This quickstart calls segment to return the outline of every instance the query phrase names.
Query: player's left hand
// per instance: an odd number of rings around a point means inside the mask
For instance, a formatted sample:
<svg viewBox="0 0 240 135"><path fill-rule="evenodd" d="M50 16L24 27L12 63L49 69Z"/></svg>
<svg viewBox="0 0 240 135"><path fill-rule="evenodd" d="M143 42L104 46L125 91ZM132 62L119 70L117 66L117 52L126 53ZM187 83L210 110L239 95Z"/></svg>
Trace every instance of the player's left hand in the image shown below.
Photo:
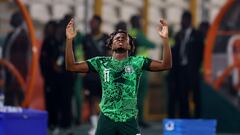
<svg viewBox="0 0 240 135"><path fill-rule="evenodd" d="M160 19L160 22L158 28L158 34L159 34L161 38L167 39L168 37L168 25L166 21L162 19Z"/></svg>

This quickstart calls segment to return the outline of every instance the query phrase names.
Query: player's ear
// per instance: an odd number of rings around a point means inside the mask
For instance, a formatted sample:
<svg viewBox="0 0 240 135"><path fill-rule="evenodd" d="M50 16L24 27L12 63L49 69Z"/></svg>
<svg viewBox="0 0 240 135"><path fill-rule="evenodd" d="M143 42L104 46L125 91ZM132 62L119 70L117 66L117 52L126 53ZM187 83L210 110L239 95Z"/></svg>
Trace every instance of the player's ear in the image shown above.
<svg viewBox="0 0 240 135"><path fill-rule="evenodd" d="M134 43L132 38L130 36L129 39L129 46L130 50L134 49L135 48L131 48L134 47Z"/></svg>
<svg viewBox="0 0 240 135"><path fill-rule="evenodd" d="M131 50L131 47L132 41L129 35L128 38L128 50Z"/></svg>

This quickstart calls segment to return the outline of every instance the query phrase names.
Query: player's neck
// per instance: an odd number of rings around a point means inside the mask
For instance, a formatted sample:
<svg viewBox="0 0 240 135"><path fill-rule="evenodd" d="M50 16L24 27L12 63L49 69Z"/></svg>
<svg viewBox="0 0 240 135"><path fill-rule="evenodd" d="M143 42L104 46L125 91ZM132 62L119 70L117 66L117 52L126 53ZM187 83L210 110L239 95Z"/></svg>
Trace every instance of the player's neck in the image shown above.
<svg viewBox="0 0 240 135"><path fill-rule="evenodd" d="M113 52L112 57L118 60L122 60L128 57L128 52L123 53L119 53Z"/></svg>

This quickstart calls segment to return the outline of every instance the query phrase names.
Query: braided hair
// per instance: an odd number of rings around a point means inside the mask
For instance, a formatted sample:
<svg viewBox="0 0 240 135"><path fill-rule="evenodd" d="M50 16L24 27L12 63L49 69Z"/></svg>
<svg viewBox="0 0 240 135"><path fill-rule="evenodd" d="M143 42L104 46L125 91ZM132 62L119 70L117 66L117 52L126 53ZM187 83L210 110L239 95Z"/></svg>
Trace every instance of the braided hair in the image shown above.
<svg viewBox="0 0 240 135"><path fill-rule="evenodd" d="M115 31L112 33L110 35L107 41L107 46L106 44L107 48L111 49L112 47L113 40L116 35L120 33L126 34L129 38L129 42L131 49L128 51L130 51L130 55L134 54L135 53L135 49L134 40L136 40L125 31L120 29L116 31Z"/></svg>

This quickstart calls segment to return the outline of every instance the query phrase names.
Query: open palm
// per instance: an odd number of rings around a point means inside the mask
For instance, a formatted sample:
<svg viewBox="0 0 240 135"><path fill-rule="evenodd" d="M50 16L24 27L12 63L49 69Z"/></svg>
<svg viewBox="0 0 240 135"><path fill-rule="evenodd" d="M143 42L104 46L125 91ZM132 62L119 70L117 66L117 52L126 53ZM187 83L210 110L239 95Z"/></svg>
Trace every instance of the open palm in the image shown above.
<svg viewBox="0 0 240 135"><path fill-rule="evenodd" d="M160 36L160 37L164 38L168 38L168 26L165 20L161 19L160 18L160 22L158 28L158 32Z"/></svg>
<svg viewBox="0 0 240 135"><path fill-rule="evenodd" d="M75 20L71 19L67 26L66 31L66 35L67 39L71 39L75 38L76 34L76 29L74 27L74 21Z"/></svg>

